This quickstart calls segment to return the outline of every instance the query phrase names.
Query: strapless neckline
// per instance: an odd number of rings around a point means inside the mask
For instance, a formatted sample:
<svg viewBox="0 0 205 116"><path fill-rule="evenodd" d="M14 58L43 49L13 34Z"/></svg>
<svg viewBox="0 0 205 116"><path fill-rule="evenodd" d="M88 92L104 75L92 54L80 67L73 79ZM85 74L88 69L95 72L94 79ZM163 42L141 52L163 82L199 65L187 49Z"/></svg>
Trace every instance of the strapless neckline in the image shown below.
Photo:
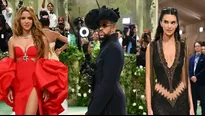
<svg viewBox="0 0 205 116"><path fill-rule="evenodd" d="M13 48L19 48L22 52L24 54L28 54L26 53L30 50L29 49L33 47L36 48L36 46L29 46L26 50L25 52L20 46L16 46Z"/></svg>

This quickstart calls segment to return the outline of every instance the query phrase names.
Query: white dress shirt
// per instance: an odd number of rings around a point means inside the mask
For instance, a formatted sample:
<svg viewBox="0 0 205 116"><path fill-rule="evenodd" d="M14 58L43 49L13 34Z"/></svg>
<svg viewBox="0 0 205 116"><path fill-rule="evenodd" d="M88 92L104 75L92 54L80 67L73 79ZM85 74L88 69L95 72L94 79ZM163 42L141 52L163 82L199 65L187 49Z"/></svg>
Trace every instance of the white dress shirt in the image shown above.
<svg viewBox="0 0 205 116"><path fill-rule="evenodd" d="M8 12L6 9L2 10L2 14L4 15L6 21L10 27L11 29L12 27L12 11L13 13L12 8L8 7L7 6Z"/></svg>

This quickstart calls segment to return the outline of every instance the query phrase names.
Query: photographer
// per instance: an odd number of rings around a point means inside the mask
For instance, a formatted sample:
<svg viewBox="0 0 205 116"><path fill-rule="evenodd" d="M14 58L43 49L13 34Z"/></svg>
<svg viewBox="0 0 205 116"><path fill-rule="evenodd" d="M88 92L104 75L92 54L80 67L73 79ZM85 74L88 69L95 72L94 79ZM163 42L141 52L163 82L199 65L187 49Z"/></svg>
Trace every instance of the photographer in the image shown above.
<svg viewBox="0 0 205 116"><path fill-rule="evenodd" d="M144 33L143 31L140 41L139 39L140 46L137 46L137 50L136 57L137 61L136 59L136 66L141 66L145 67L145 62L146 58L145 60L145 55L147 47L147 46L151 41L151 34L150 30L144 30Z"/></svg>
<svg viewBox="0 0 205 116"><path fill-rule="evenodd" d="M94 69L92 68L91 57L91 51L90 49L88 37L84 37L84 35L82 35L81 36L80 31L83 26L84 21L83 18L79 17L77 17L76 19L75 17L73 24L74 22L75 28L76 26L75 33L77 35L75 35L77 39L76 40L77 45L79 49L79 50L83 50L84 55L85 57L83 62L81 66L80 73L86 76L87 78L89 83L91 83L91 81L89 81L89 80L93 75L94 72L93 71ZM86 32L82 32L83 34Z"/></svg>
<svg viewBox="0 0 205 116"><path fill-rule="evenodd" d="M0 15L0 50L3 52L8 51L8 41L12 35L12 31L8 24L7 24L5 19L3 15L1 13Z"/></svg>
<svg viewBox="0 0 205 116"><path fill-rule="evenodd" d="M76 42L79 49L80 51L82 46L83 50L83 51L86 55L88 51L87 48L88 50L89 41L87 37L82 37L82 34L81 36L80 31L83 26L84 21L83 18L79 17L78 16L75 20L74 18L74 24L76 28L76 34L75 32L76 35L75 36L77 37ZM83 32L84 34L84 31Z"/></svg>
<svg viewBox="0 0 205 116"><path fill-rule="evenodd" d="M62 36L68 37L67 34L68 36L68 31L65 27L65 25L64 18L61 16L59 16L58 19L58 24L56 28L54 28L54 32L55 31L59 32ZM56 42L55 49L60 48L65 44L65 43L59 40L56 40ZM63 50L66 51L66 50L67 49Z"/></svg>
<svg viewBox="0 0 205 116"><path fill-rule="evenodd" d="M125 27L123 33L124 31L125 39L123 39L123 45L125 48L127 53L134 54L136 54L136 46L138 35L137 37L137 33L138 29L137 31L137 26L133 24L132 24L127 27Z"/></svg>

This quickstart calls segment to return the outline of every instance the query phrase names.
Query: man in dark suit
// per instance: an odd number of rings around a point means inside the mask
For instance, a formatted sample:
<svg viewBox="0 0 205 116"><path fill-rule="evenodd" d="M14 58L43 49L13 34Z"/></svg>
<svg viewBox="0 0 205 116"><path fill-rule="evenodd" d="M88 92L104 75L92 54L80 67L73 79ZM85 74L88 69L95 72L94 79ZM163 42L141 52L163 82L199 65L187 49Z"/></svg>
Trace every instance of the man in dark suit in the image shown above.
<svg viewBox="0 0 205 116"><path fill-rule="evenodd" d="M201 43L199 42L195 42L194 46L195 48L195 53L190 57L189 62L189 76L191 81L192 95L193 102L194 106L195 113L196 115L197 105L197 100L200 100L200 102L202 110L202 115L205 115L205 94L204 89L205 91L205 56L201 51Z"/></svg>
<svg viewBox="0 0 205 116"><path fill-rule="evenodd" d="M99 30L99 37L102 42L101 41L100 51L98 56L96 60L95 74L94 79L93 89L91 101L88 107L88 112L87 110L86 115L125 115L126 110L126 104L125 95L120 85L120 75L123 68L124 60L124 53L122 48L118 41L117 34L115 33L116 27L116 23L120 17L119 14L118 9L110 9L106 8L106 6L101 7L103 8L95 9L92 10L86 15L85 20L85 24L86 24L88 28L94 29L94 30L98 28Z"/></svg>

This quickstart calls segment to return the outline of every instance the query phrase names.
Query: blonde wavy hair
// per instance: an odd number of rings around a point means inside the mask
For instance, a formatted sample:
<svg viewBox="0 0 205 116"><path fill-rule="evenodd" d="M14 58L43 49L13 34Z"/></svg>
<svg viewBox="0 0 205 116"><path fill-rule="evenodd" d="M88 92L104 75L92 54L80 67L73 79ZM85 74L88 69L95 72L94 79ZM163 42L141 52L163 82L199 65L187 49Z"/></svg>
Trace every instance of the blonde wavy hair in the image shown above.
<svg viewBox="0 0 205 116"><path fill-rule="evenodd" d="M43 58L44 56L44 54L45 50L44 52L45 45L43 40L43 36L45 36L42 29L41 25L37 17L34 12L34 9L32 7L26 6L22 6L24 7L21 7L18 11L16 16L14 20L14 26L13 28L14 36L22 36L23 32L23 29L20 22L21 22L21 16L24 11L26 11L30 13L33 23L31 29L31 33L33 37L34 44L37 48L38 52L37 53L38 58Z"/></svg>

